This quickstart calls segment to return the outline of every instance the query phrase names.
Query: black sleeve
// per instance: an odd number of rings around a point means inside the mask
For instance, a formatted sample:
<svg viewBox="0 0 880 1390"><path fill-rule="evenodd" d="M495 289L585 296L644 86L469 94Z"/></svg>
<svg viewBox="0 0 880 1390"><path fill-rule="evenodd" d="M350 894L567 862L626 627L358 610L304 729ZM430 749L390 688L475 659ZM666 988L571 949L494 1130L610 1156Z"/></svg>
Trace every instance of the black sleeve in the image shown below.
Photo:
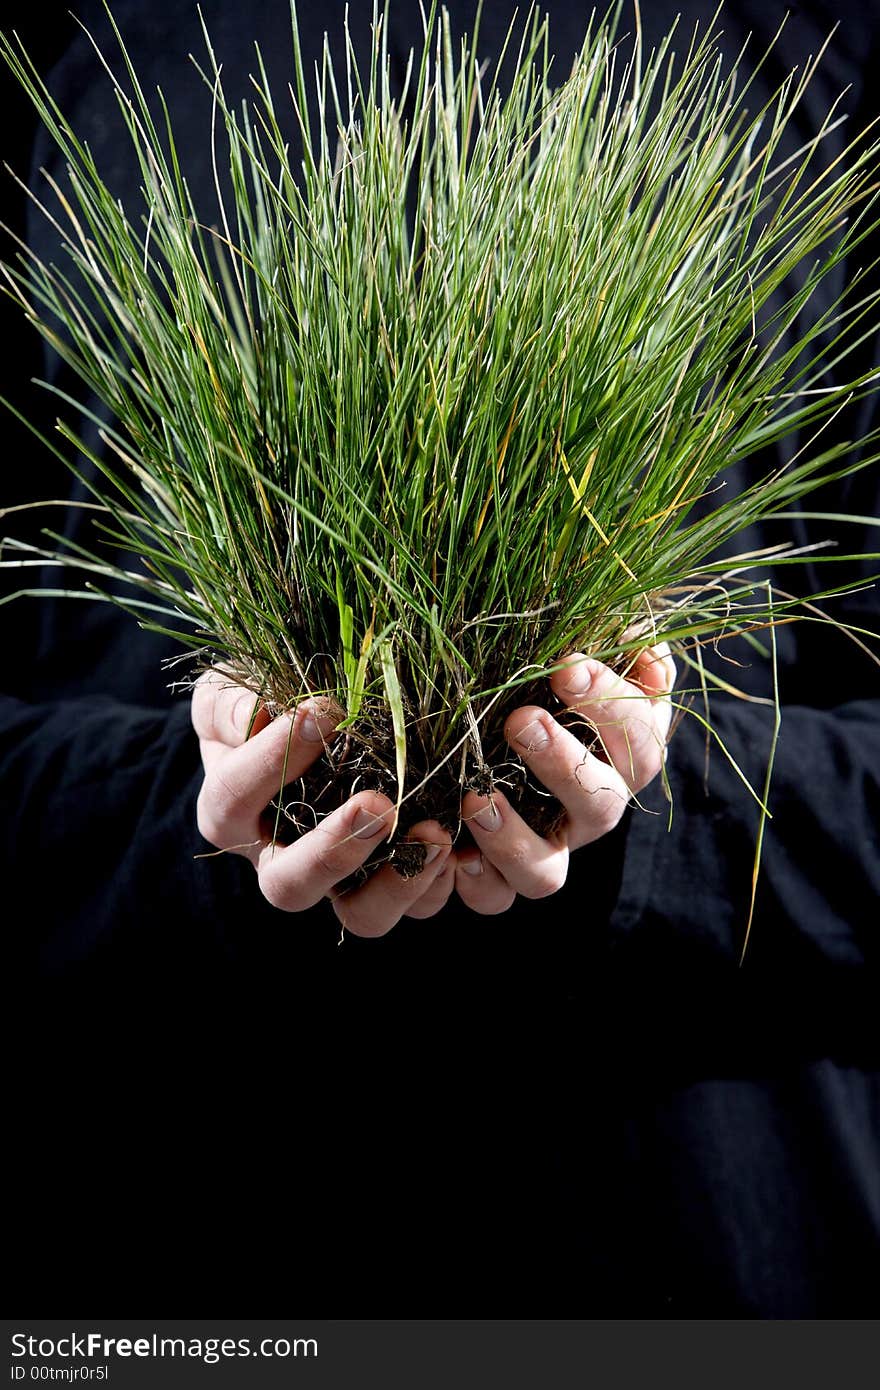
<svg viewBox="0 0 880 1390"><path fill-rule="evenodd" d="M829 710L790 706L784 709L768 801L773 819L766 822L752 931L745 958L756 967L784 954L788 970L819 965L848 972L879 961L877 910L880 900L880 709L876 700L853 700ZM636 814L630 827L623 884L614 919L619 931L647 930L672 949L670 921L705 959L738 960L744 946L760 810L717 745L711 749L707 779L703 728L686 719L674 738L668 759L673 798L671 829L662 809L654 816ZM762 767L769 756L773 714L769 709L718 702L713 713L713 724L728 753L762 793Z"/></svg>
<svg viewBox="0 0 880 1390"><path fill-rule="evenodd" d="M0 699L0 766L7 805L15 813L7 819L7 854L20 884L32 883L38 910L37 933L42 963L50 972L81 962L132 931L154 933L154 948L169 949L177 956L196 942L169 942L167 932L172 916L177 930L184 921L203 946L217 946L208 939L218 915L210 911L210 894L201 890L195 855L204 849L194 823L194 801L198 780L198 759L184 704L167 712L124 704L109 697L84 696L33 705L8 696Z"/></svg>

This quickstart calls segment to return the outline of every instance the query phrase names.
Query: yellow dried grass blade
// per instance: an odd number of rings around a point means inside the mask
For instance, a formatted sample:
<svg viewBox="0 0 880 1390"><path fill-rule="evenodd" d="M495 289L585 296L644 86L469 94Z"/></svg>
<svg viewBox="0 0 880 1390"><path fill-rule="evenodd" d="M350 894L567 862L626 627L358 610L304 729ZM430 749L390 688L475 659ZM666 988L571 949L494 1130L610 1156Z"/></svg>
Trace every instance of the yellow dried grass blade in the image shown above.
<svg viewBox="0 0 880 1390"><path fill-rule="evenodd" d="M637 578L620 554L613 546L608 536L590 509L582 500L596 461L597 451L593 451L588 458L579 484L575 483L565 452L560 448L560 459L576 503L580 504L581 513L586 518L596 531L604 545L611 550L612 555L630 579L637 583ZM562 533L554 558L555 563L560 563L567 547L574 521L572 514Z"/></svg>
<svg viewBox="0 0 880 1390"><path fill-rule="evenodd" d="M557 440L556 456L558 457L574 497L575 503L581 503L594 467L598 451L594 449L587 459L579 484L575 482L565 451ZM575 524L577 514L573 510L563 528L553 556L553 569L557 569L561 563L568 547Z"/></svg>

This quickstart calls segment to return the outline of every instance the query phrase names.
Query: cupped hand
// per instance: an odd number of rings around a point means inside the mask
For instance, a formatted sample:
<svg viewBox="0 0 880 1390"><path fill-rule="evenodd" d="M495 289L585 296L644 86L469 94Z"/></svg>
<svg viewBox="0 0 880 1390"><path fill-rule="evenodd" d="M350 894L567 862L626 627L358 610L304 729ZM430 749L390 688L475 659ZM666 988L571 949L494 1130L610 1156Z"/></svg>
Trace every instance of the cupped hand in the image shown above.
<svg viewBox="0 0 880 1390"><path fill-rule="evenodd" d="M450 834L435 821L424 821L412 827L407 838L425 844L425 859L421 872L410 878L401 877L390 864L381 865L362 886L342 891L337 887L356 871L391 832L394 808L388 798L375 791L360 791L290 845L273 844L273 825L265 816L265 809L285 785L300 778L323 752L343 715L327 701L306 700L292 712L272 719L249 692L234 684L228 674L214 668L199 679L192 694L192 722L199 739L205 778L197 802L198 830L216 848L247 857L255 867L263 896L275 907L293 913L310 909L326 896L343 926L357 936L379 936L390 930L405 915L431 916L440 909L453 891L455 878Z"/></svg>
<svg viewBox="0 0 880 1390"><path fill-rule="evenodd" d="M505 728L506 739L537 782L558 799L564 813L555 831L543 837L527 826L500 789L485 797L470 790L463 799L462 814L478 847L457 854L455 885L460 898L479 914L505 912L518 894L536 900L558 891L566 880L570 853L612 831L619 823L630 800L661 772L670 730L675 666L666 643L639 653L626 680L598 661L574 652L550 679L551 690L563 707L568 728L547 710L536 706L519 707L508 717ZM581 722L581 739L571 729Z"/></svg>

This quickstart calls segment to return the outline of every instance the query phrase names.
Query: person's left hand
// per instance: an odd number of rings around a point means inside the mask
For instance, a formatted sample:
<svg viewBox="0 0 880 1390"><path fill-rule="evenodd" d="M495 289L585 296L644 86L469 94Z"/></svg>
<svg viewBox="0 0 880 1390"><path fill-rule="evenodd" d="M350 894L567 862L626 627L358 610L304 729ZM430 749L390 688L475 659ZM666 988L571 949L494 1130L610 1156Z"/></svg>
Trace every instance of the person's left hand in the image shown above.
<svg viewBox="0 0 880 1390"><path fill-rule="evenodd" d="M588 744L596 737L593 752L545 709L533 706L519 707L507 718L505 736L535 779L557 798L566 813L557 831L544 838L532 830L497 789L488 798L470 790L463 799L462 815L478 847L456 851L455 890L473 911L486 915L504 912L518 895L535 900L557 892L566 881L570 853L616 828L630 800L661 772L670 729L675 666L666 643L640 652L626 680L601 663L575 652L551 678L551 689L562 704L584 718ZM430 916L436 909L429 893L409 911L411 916Z"/></svg>

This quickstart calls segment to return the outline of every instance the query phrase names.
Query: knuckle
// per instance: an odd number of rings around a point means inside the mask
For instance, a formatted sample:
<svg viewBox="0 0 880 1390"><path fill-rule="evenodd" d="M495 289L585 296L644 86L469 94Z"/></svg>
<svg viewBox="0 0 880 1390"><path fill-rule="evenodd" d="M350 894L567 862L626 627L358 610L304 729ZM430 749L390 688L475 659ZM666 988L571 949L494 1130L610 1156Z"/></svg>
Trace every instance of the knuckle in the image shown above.
<svg viewBox="0 0 880 1390"><path fill-rule="evenodd" d="M663 763L663 749L659 745L644 756L637 769L637 774L631 781L632 790L637 793L648 786L661 771Z"/></svg>
<svg viewBox="0 0 880 1390"><path fill-rule="evenodd" d="M613 742L611 749L610 765L618 774L628 789L634 789L641 779L649 780L652 773L645 773L646 768L653 767L654 759L657 754L657 742L654 736L642 727L632 726L629 730L629 736Z"/></svg>
<svg viewBox="0 0 880 1390"><path fill-rule="evenodd" d="M319 826L314 833L317 837L314 844L314 860L317 871L332 883L345 876L364 858L352 847L359 842L341 843L333 837L332 833Z"/></svg>
<svg viewBox="0 0 880 1390"><path fill-rule="evenodd" d="M524 875L530 872L532 865L532 848L526 841L520 839L513 842L506 853L504 865L499 863L502 874L506 870L512 874Z"/></svg>
<svg viewBox="0 0 880 1390"><path fill-rule="evenodd" d="M215 826L220 827L235 818L241 807L241 801L239 795L215 769L206 774L199 796L199 804L204 807L205 813Z"/></svg>
<svg viewBox="0 0 880 1390"><path fill-rule="evenodd" d="M258 871L258 883L262 895L270 905L281 911L292 912L300 910L301 902L297 882L284 872L280 856L270 855L261 862Z"/></svg>
<svg viewBox="0 0 880 1390"><path fill-rule="evenodd" d="M197 799L196 810L197 825L199 832L205 840L219 847L223 838L223 827L222 820L217 814L216 807L212 804L206 781L202 786Z"/></svg>
<svg viewBox="0 0 880 1390"><path fill-rule="evenodd" d="M646 737L652 737L653 719L653 704L646 696L629 693L621 695L616 699L607 701L603 704L601 721L597 721L596 726L600 734L613 742L619 742L626 748L637 750Z"/></svg>
<svg viewBox="0 0 880 1390"><path fill-rule="evenodd" d="M654 731L654 740L657 746L659 758L661 762L665 756L665 751L669 740L672 723L673 710L671 702L668 698L664 698L655 708L653 725Z"/></svg>
<svg viewBox="0 0 880 1390"><path fill-rule="evenodd" d="M595 839L611 832L619 823L623 815L627 803L625 798L609 792L600 799L594 810L592 821Z"/></svg>
<svg viewBox="0 0 880 1390"><path fill-rule="evenodd" d="M199 739L206 739L212 737L214 726L213 715L216 689L206 680L206 676L201 676L193 691L190 707L190 716L192 725Z"/></svg>
<svg viewBox="0 0 880 1390"><path fill-rule="evenodd" d="M567 876L567 867L563 865L549 864L532 874L530 883L521 891L523 896L531 900L539 900L554 895L563 887Z"/></svg>
<svg viewBox="0 0 880 1390"><path fill-rule="evenodd" d="M289 721L282 719L277 720L265 731L272 734L265 740L256 739L249 747L248 753L254 760L252 765L254 778L276 780L279 786L290 758L289 751L291 739ZM290 770L286 771L290 780Z"/></svg>

